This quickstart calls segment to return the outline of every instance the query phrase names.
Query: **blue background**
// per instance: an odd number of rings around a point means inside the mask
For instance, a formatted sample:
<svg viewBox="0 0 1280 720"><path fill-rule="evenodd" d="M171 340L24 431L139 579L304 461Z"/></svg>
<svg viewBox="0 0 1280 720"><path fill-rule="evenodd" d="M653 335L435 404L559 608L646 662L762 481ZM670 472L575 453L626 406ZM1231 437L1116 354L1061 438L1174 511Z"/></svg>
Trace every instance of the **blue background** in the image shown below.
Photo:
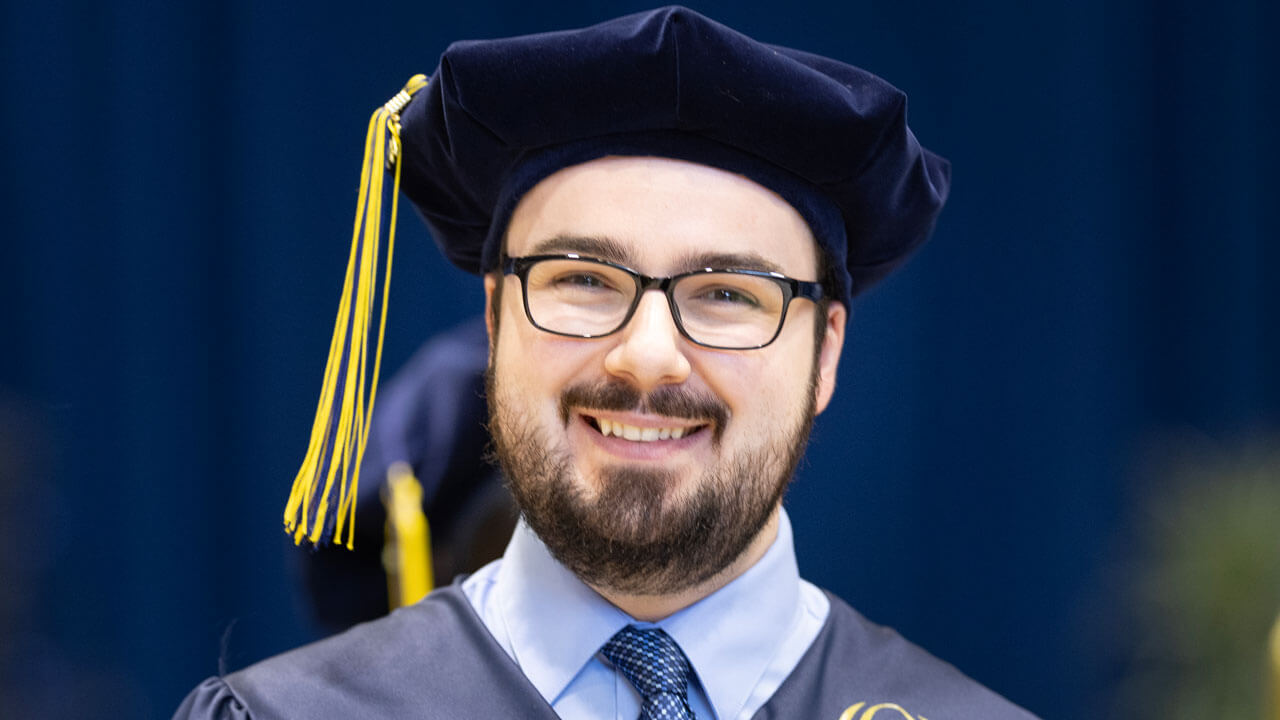
<svg viewBox="0 0 1280 720"><path fill-rule="evenodd" d="M804 574L1045 718L1106 716L1118 677L1124 544L1144 460L1181 435L1225 441L1276 426L1280 415L1280 309L1277 193L1277 3L930 0L790 3L693 2L691 6L760 39L835 56L882 75L909 93L911 123L925 144L954 162L953 193L933 241L903 270L856 304L834 405L819 421L806 464L789 499ZM267 0L190 3L56 1L0 4L1 307L8 308L0 346L0 697L10 717L167 717L196 682L313 638L279 515L306 442L342 277L367 115L415 72L430 72L448 41L578 26L648 6L633 2L291 3ZM424 338L480 310L481 284L444 264L411 214L401 224L386 362L395 368Z"/></svg>

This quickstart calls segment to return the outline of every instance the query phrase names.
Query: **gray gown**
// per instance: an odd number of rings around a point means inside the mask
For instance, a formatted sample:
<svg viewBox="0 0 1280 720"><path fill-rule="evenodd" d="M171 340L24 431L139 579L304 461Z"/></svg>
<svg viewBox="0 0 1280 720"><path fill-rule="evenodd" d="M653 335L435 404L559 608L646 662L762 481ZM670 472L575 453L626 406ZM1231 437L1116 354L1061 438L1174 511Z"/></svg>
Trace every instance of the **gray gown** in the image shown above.
<svg viewBox="0 0 1280 720"><path fill-rule="evenodd" d="M209 678L190 693L174 716L175 720L213 718L270 720L336 718L355 720L382 718L524 718L554 720L557 715L488 632L457 584L434 592L419 603L327 639L269 659L228 676ZM754 716L755 720L901 720L1036 720L1030 715L886 628L869 622L840 599L829 595L832 610L811 647L771 699Z"/></svg>

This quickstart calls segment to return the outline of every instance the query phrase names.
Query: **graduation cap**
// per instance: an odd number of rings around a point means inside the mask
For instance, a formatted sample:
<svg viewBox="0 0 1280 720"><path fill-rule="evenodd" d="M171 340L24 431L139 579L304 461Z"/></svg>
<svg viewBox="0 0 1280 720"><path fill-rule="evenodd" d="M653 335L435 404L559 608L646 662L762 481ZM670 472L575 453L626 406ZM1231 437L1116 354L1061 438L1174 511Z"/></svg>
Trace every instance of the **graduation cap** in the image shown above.
<svg viewBox="0 0 1280 720"><path fill-rule="evenodd" d="M362 482L357 495L353 552L326 546L298 558L315 618L334 632L385 614L391 608L414 603L440 582L447 582L459 573L473 571L501 555L515 523L515 508L498 469L487 461L487 406L482 393L489 346L482 316L427 339L395 376L383 382L369 430L368 445L360 467Z"/></svg>
<svg viewBox="0 0 1280 720"><path fill-rule="evenodd" d="M949 163L920 146L907 124L905 94L869 72L826 57L761 43L683 7L667 7L573 30L502 39L455 42L444 53L432 78L419 75L371 118L350 260L311 441L286 509L285 524L298 541L351 543L358 473L377 385L369 377L368 345L373 334L384 167L393 180L386 264L388 278L400 189L414 203L443 253L460 268L478 275L496 268L506 225L519 199L538 182L559 169L607 156L662 156L713 166L748 177L787 200L807 222L831 270L826 296L846 303L897 267L929 236L949 190ZM377 378L385 319L383 302L371 375Z"/></svg>

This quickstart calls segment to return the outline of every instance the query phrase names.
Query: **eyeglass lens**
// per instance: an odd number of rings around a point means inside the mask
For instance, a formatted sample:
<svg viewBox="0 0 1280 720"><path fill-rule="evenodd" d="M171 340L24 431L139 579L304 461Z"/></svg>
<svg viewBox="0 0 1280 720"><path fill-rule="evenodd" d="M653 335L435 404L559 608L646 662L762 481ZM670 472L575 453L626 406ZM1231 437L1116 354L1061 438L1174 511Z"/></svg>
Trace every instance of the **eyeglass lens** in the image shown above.
<svg viewBox="0 0 1280 720"><path fill-rule="evenodd" d="M581 336L605 335L617 330L630 313L637 291L636 278L620 268L591 261L555 258L538 261L529 268L525 288L529 314L536 325L553 332ZM769 342L777 332L785 306L785 292L779 284L765 277L729 272L711 272L684 276L677 280L671 292L679 315L677 320L691 339L698 343L725 348L750 348Z"/></svg>

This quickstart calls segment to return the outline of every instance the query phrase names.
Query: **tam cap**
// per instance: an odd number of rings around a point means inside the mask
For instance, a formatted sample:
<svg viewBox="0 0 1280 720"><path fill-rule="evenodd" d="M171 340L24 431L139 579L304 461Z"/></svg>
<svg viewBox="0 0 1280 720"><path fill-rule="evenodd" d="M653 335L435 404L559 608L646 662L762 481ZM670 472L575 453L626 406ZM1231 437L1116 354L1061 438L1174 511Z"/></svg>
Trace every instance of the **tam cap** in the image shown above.
<svg viewBox="0 0 1280 720"><path fill-rule="evenodd" d="M345 532L350 546L358 478L375 394L385 316L385 292L371 381L365 382L375 300L384 166L392 171L393 184L386 266L388 281L399 188L414 203L446 258L465 271L480 274L496 268L506 227L519 200L537 182L560 169L606 156L661 156L701 163L745 176L780 195L804 217L835 275L827 296L845 303L896 268L930 235L949 190L950 164L922 147L906 124L906 95L873 74L830 58L759 42L683 7L667 7L579 29L502 39L456 42L445 51L432 78L417 76L371 119L350 261L311 441L285 512L285 524L298 542L328 543Z"/></svg>
<svg viewBox="0 0 1280 720"><path fill-rule="evenodd" d="M444 53L431 83L403 111L404 190L426 220L438 245L453 263L472 274L495 269L504 232L517 201L538 181L557 170L608 155L655 155L697 162L741 174L778 193L801 213L836 270L838 287L827 289L828 295L845 303L895 268L930 235L949 188L949 163L921 147L906 123L906 95L871 73L835 60L759 42L683 7L670 7L623 17L587 28L504 39L453 43Z"/></svg>

